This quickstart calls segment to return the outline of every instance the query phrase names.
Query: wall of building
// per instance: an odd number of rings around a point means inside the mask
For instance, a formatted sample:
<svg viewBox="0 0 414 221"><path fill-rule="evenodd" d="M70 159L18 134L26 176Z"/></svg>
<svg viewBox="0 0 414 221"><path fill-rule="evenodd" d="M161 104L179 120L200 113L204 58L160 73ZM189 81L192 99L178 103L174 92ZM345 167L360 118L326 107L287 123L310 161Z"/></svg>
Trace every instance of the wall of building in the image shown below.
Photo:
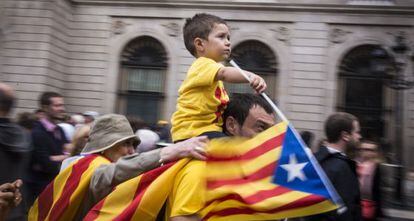
<svg viewBox="0 0 414 221"><path fill-rule="evenodd" d="M68 51L68 58L67 62L68 68L67 83L65 93L67 97L66 101L68 111L73 112L83 112L87 110L94 110L105 113L113 111L104 111L104 102L108 94L116 93L116 91L105 88L105 78L108 74L108 63L110 62L108 57L109 51L110 25L110 17L105 15L94 15L94 13L87 13L79 12L79 7L75 6L72 11L71 28L70 34L71 42Z"/></svg>
<svg viewBox="0 0 414 221"><path fill-rule="evenodd" d="M7 17L7 23L6 34L3 39L3 63L2 70L3 80L15 87L19 99L18 108L14 111L30 111L37 107L37 100L40 93L47 90L53 90L59 92L63 92L66 74L66 50L69 41L68 36L68 23L71 13L70 4L64 0L54 1L21 1L4 1L4 10Z"/></svg>

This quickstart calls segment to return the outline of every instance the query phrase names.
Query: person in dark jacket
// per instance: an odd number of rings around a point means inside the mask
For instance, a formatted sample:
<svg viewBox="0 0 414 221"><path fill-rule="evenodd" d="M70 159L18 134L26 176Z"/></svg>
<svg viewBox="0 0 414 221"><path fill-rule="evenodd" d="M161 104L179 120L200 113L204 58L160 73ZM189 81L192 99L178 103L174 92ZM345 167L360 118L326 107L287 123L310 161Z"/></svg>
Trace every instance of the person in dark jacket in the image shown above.
<svg viewBox="0 0 414 221"><path fill-rule="evenodd" d="M45 117L41 119L37 122L32 130L32 134L33 150L28 174L26 178L28 197L28 206L31 206L34 200L42 191L55 177L60 171L61 162L69 156L64 153L64 147L68 142L62 129L56 124L58 120L60 120L65 112L63 98L60 94L53 92L44 92L40 98L40 106L45 112Z"/></svg>
<svg viewBox="0 0 414 221"><path fill-rule="evenodd" d="M346 207L346 211L344 208L304 218L309 221L361 221L360 195L358 179L356 172L356 163L345 154L346 151L357 147L360 139L361 139L359 122L356 117L348 113L341 112L332 114L325 123L324 129L327 137L326 145L321 147L315 156L336 190L342 199Z"/></svg>
<svg viewBox="0 0 414 221"><path fill-rule="evenodd" d="M19 126L16 123L12 122L8 116L15 99L13 90L10 86L0 83L0 184L3 188L0 188L1 195L0 200L0 220L6 219L7 220L24 220L24 212L21 205L16 208L13 208L21 202L20 186L22 185L21 181L29 155L30 147L30 136ZM11 202L7 203L7 200L3 200L6 196L11 197Z"/></svg>

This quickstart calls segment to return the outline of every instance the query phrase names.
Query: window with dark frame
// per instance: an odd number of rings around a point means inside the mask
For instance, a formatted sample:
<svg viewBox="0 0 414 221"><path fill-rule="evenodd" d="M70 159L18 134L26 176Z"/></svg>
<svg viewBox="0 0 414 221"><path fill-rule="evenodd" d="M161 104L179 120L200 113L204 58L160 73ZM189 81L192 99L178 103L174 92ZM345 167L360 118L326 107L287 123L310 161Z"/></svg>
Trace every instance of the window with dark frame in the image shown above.
<svg viewBox="0 0 414 221"><path fill-rule="evenodd" d="M339 69L339 78L338 103L337 110L351 113L359 118L362 136L371 139L377 139L384 137L386 125L384 115L386 113L385 102L385 96L384 75L378 72L373 71L374 69L373 57L375 52L380 47L376 45L361 45L348 52L342 60Z"/></svg>
<svg viewBox="0 0 414 221"><path fill-rule="evenodd" d="M119 112L128 115L139 117L148 123L153 124L157 122L161 116L162 105L164 100L164 89L168 60L166 50L160 42L154 38L149 36L141 36L129 42L121 54L119 96Z"/></svg>
<svg viewBox="0 0 414 221"><path fill-rule="evenodd" d="M278 71L277 67L278 65L276 57L272 50L265 44L259 41L255 40L247 40L235 46L232 51L232 59L244 70L250 71L261 76L266 82L268 86L266 93L271 99L275 100L277 93L277 75ZM248 84L236 84L226 83L226 89L230 96L235 93L253 93L253 91Z"/></svg>

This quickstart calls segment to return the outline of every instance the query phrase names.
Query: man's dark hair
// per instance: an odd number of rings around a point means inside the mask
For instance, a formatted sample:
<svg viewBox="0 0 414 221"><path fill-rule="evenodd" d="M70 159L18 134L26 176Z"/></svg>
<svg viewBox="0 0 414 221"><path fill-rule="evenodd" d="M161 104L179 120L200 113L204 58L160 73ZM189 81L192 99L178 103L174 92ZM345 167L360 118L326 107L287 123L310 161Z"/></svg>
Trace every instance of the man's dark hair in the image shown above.
<svg viewBox="0 0 414 221"><path fill-rule="evenodd" d="M196 56L196 52L194 44L194 39L198 37L203 39L207 39L215 24L226 24L226 22L220 17L209 14L204 13L200 13L195 15L191 18L186 19L186 22L183 28L183 34L185 46L190 53L194 56Z"/></svg>
<svg viewBox="0 0 414 221"><path fill-rule="evenodd" d="M42 94L41 95L39 100L41 108L43 106L49 106L51 103L51 98L56 97L63 97L62 95L56 92L45 92Z"/></svg>
<svg viewBox="0 0 414 221"><path fill-rule="evenodd" d="M44 110L39 108L40 109L37 109L33 112L36 114L41 113L45 113L45 111Z"/></svg>
<svg viewBox="0 0 414 221"><path fill-rule="evenodd" d="M358 120L354 115L347 113L343 112L339 112L333 114L329 116L325 123L324 127L328 142L333 143L337 142L340 138L343 131L350 133L351 133L354 127L353 122Z"/></svg>
<svg viewBox="0 0 414 221"><path fill-rule="evenodd" d="M257 105L258 106L262 107L268 114L273 114L274 112L272 108L267 102L265 99L258 95L250 94L234 94L230 100L223 114L223 122L225 122L228 117L231 116L241 125L243 125L246 119L249 114L251 108ZM223 131L226 132L226 125L227 124L223 123Z"/></svg>
<svg viewBox="0 0 414 221"><path fill-rule="evenodd" d="M8 93L5 91L0 89L0 111L7 113L9 113L12 107L13 107L14 101L14 96L12 94Z"/></svg>
<svg viewBox="0 0 414 221"><path fill-rule="evenodd" d="M21 112L23 113L19 113L17 117L17 123L21 126L25 128L30 130L34 128L34 126L38 119L34 113L26 112Z"/></svg>
<svg viewBox="0 0 414 221"><path fill-rule="evenodd" d="M132 129L134 133L138 131L136 130L147 128L149 128L149 126L145 121L140 118L135 116L127 115L126 117L129 122Z"/></svg>
<svg viewBox="0 0 414 221"><path fill-rule="evenodd" d="M314 133L313 133L309 131L302 131L301 130L300 135L302 139L308 147L311 147L311 145L313 141L314 137Z"/></svg>

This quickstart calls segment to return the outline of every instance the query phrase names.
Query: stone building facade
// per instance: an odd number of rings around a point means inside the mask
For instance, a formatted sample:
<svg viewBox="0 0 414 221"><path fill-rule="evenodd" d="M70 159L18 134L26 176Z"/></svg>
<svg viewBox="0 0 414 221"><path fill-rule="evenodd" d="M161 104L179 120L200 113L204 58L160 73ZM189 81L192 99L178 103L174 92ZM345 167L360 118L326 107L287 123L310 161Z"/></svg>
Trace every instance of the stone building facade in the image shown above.
<svg viewBox="0 0 414 221"><path fill-rule="evenodd" d="M193 58L183 45L182 29L185 19L201 12L212 13L225 19L230 27L234 57L245 68L255 71L264 76L270 86L268 93L277 103L298 130L310 130L318 137L323 136L323 122L330 113L340 110L352 112L363 118L364 133L382 137L392 144L395 139L395 91L386 85L384 76L372 73L371 55L381 49L391 56L396 37L404 36L409 47L414 51L414 2L410 0L310 0L200 0L196 1L182 0L159 1L125 0L4 0L0 2L0 80L16 87L19 100L16 112L31 111L37 108L37 100L40 93L47 90L58 91L64 95L67 111L72 113L93 110L103 113L115 112L138 115L153 122L159 119L168 119L174 111L178 88ZM404 96L403 119L404 165L414 169L414 130L414 94L412 88L401 92ZM228 85L232 92L245 92L247 88ZM406 71L413 76L412 61L408 60Z"/></svg>

